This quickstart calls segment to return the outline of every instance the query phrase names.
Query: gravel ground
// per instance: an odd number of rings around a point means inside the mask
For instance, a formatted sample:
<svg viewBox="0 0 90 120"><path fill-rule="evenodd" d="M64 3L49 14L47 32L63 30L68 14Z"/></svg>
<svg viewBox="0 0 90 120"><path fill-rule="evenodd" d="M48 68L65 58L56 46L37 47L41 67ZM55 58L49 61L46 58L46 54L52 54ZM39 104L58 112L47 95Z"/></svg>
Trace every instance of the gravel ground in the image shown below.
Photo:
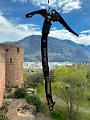
<svg viewBox="0 0 90 120"><path fill-rule="evenodd" d="M19 104L23 104L25 102L22 100L15 100L11 102L8 108L8 115L7 113L9 120L35 120L35 116L30 112L28 112L24 114L17 112L17 107Z"/></svg>
<svg viewBox="0 0 90 120"><path fill-rule="evenodd" d="M17 112L17 106L21 105L19 104L24 104L24 101L19 99L20 100L16 99L14 100L10 103L10 104L8 108L8 115L7 113L9 120L52 120L52 119L47 117L41 113L37 113L35 117L31 112L27 112L26 114L23 114L19 112Z"/></svg>
<svg viewBox="0 0 90 120"><path fill-rule="evenodd" d="M36 120L52 120L52 119L47 117L41 113L37 113L35 119Z"/></svg>

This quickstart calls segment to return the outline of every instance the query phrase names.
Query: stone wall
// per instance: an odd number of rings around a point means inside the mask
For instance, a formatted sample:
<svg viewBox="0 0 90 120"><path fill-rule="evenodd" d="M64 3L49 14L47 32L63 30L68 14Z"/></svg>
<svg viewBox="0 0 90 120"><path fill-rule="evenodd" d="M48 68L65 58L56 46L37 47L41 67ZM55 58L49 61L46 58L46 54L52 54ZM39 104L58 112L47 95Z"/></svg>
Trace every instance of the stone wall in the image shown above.
<svg viewBox="0 0 90 120"><path fill-rule="evenodd" d="M5 52L5 85L8 86L17 87L17 86L21 87L23 84L23 58L24 54L23 51L23 47L18 46L14 45L7 45L1 44L0 46Z"/></svg>
<svg viewBox="0 0 90 120"><path fill-rule="evenodd" d="M0 47L0 107L1 107L3 99L4 92L5 88L5 53Z"/></svg>
<svg viewBox="0 0 90 120"><path fill-rule="evenodd" d="M24 57L23 47L12 45L8 45L0 44L0 107L1 107L3 99L5 87L6 84L6 86L17 87L17 86L20 87L24 84L23 77L23 55Z"/></svg>

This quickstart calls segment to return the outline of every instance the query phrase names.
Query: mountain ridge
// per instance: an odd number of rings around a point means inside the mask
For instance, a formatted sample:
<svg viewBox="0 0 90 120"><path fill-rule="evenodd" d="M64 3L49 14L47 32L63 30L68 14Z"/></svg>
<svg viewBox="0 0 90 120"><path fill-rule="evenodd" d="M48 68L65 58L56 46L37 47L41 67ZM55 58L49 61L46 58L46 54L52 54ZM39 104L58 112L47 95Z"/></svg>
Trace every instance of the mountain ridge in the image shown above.
<svg viewBox="0 0 90 120"><path fill-rule="evenodd" d="M65 39L67 40L61 40L56 38L50 37L48 37L48 51L49 61L52 62L68 62L66 61L70 62L83 61L90 61L90 45L86 46L83 44L78 44L72 41ZM27 61L41 61L41 51L40 53L41 49L40 51L41 43L40 45L41 40L41 36L39 35L33 35L31 36L30 36L18 41L9 43L10 44L20 45L24 47L25 51L24 52L24 60Z"/></svg>

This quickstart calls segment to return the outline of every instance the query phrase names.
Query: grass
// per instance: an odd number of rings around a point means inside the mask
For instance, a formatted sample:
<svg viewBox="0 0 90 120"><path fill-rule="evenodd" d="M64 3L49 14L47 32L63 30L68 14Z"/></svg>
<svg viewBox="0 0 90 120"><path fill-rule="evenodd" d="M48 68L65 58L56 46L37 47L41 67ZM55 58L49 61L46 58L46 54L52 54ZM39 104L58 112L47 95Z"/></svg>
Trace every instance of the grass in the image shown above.
<svg viewBox="0 0 90 120"><path fill-rule="evenodd" d="M85 101L81 101L80 106L80 107L84 107L87 111L88 108L90 111L90 101L86 100Z"/></svg>
<svg viewBox="0 0 90 120"><path fill-rule="evenodd" d="M67 113L66 109L63 107L59 106L55 106L54 109L50 114L51 118L54 120L68 120L67 116L66 112Z"/></svg>
<svg viewBox="0 0 90 120"><path fill-rule="evenodd" d="M42 108L42 110L41 110L44 115L48 117L50 117L54 120L69 120L67 114L67 109L63 106L59 105L61 104L57 104L54 106L54 110L51 112L49 112L48 107L46 103L43 103ZM87 96L85 96L85 97L81 103L80 102L80 106L85 108L86 110L89 109L90 109L90 102L87 98ZM77 120L90 120L90 113L86 113L82 112L84 113L78 113L78 117ZM38 87L38 95L41 99L44 95L45 97L44 85L43 84L39 84ZM57 94L61 94L59 93L61 92L54 89L55 90L54 93L55 91L54 95L57 91ZM55 84L52 86L55 87Z"/></svg>
<svg viewBox="0 0 90 120"><path fill-rule="evenodd" d="M38 84L37 89L37 95L41 98L46 95L45 94L44 84L40 84L42 83Z"/></svg>
<svg viewBox="0 0 90 120"><path fill-rule="evenodd" d="M68 120L67 117L67 112L66 108L59 105L55 105L53 111L50 112L46 103L43 103L41 110L44 115L53 119L54 120Z"/></svg>
<svg viewBox="0 0 90 120"><path fill-rule="evenodd" d="M80 103L80 106L85 108L86 109L90 109L90 88L86 88L84 92L83 99Z"/></svg>
<svg viewBox="0 0 90 120"><path fill-rule="evenodd" d="M82 119L80 120L90 120L90 113L86 113L82 114L81 112L81 117Z"/></svg>
<svg viewBox="0 0 90 120"><path fill-rule="evenodd" d="M44 115L48 117L50 117L54 120L69 120L68 117L67 113L67 109L64 107L59 105L55 105L54 108L55 109L51 112L49 111L47 105L45 104L42 105L42 110L41 110ZM78 112L77 120L90 120L90 113L86 113L82 112L84 113L81 112L79 114Z"/></svg>

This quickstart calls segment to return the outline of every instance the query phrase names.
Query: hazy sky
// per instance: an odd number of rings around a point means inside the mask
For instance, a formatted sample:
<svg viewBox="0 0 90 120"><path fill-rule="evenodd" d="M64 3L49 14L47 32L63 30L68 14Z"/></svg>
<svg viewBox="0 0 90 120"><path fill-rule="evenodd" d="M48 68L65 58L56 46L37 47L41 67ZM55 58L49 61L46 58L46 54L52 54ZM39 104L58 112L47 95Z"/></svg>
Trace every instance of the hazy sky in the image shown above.
<svg viewBox="0 0 90 120"><path fill-rule="evenodd" d="M25 14L31 11L38 10L42 8L46 8L48 7L47 2L49 0L0 0L0 42L7 41L15 41L23 38L30 35L37 34L41 34L41 31L44 19L39 15L34 16L30 19L26 19L25 16ZM74 41L78 43L82 43L87 45L89 44L90 46L90 0L50 0L50 3L51 9L56 9L63 17L67 22L72 29L80 35L80 37L79 38L73 35L66 30L62 25L57 22L53 23L50 34L48 35L50 36L62 39L68 39Z"/></svg>

